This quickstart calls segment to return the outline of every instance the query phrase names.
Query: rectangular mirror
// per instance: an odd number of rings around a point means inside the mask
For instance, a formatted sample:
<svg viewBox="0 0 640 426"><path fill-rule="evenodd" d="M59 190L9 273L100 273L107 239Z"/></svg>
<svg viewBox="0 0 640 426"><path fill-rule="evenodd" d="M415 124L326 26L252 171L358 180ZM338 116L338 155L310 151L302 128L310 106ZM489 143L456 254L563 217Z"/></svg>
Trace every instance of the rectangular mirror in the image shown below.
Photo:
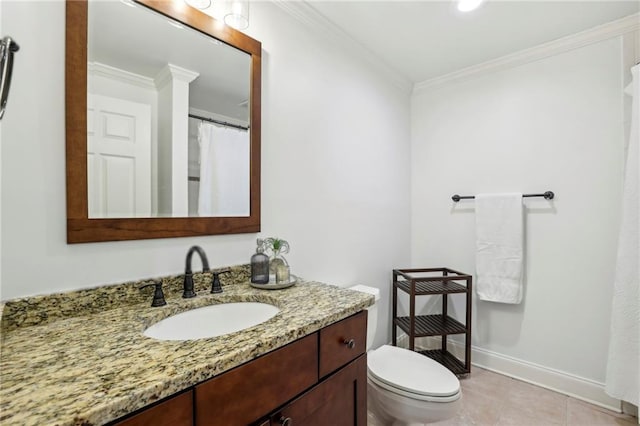
<svg viewBox="0 0 640 426"><path fill-rule="evenodd" d="M260 43L189 6L181 0L169 1L108 2L92 1L67 1L67 207L68 243L255 232L260 230Z"/></svg>

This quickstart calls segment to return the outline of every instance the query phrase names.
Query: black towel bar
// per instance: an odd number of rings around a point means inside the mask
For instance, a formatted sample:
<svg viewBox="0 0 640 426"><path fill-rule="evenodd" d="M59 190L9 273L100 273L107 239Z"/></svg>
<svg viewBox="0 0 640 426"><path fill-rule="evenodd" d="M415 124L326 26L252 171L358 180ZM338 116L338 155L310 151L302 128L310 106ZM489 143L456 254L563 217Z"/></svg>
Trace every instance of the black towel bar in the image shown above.
<svg viewBox="0 0 640 426"><path fill-rule="evenodd" d="M523 197L543 197L548 200L553 199L555 195L554 192L550 191L546 191L546 192L538 194L523 194ZM457 194L456 194L451 197L454 202L458 202L462 199L475 199L475 196L461 196Z"/></svg>

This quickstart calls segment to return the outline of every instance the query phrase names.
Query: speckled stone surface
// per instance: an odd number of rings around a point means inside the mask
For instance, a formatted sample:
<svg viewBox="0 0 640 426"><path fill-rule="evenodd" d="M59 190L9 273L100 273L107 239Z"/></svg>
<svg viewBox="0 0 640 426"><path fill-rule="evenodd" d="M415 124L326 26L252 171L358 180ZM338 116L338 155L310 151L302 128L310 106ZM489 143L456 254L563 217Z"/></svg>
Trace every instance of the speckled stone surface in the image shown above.
<svg viewBox="0 0 640 426"><path fill-rule="evenodd" d="M63 318L67 318L71 316L82 316L93 313L100 313L110 309L121 308L125 305L137 304L146 302L150 303L154 291L152 287L141 289L144 285L162 280L165 298L180 297L182 293L184 275L166 276L76 291L71 292L32 297L8 301L4 307L4 312L0 321L0 330L7 331L20 327L45 324ZM223 286L238 283L247 283L250 278L250 264L213 269L213 272L229 270L229 273L220 275L220 279ZM194 272L193 277L195 291L205 292L211 288L212 273Z"/></svg>
<svg viewBox="0 0 640 426"><path fill-rule="evenodd" d="M164 278L168 305L157 308L150 307L152 287L141 292L138 288L147 280L70 293L11 301L5 304L1 326L0 389L0 425L97 425L106 423L215 376L357 312L374 303L372 296L325 284L300 280L295 286L280 290L253 289L248 283L248 267L244 265L232 268L233 274L221 276L224 290L223 294L209 294L211 274L200 274L195 281L199 296L192 299L181 299L182 281L180 276ZM259 301L275 305L281 310L275 317L257 326L224 336L190 341L160 341L141 335L146 327L168 316L197 307L235 301Z"/></svg>

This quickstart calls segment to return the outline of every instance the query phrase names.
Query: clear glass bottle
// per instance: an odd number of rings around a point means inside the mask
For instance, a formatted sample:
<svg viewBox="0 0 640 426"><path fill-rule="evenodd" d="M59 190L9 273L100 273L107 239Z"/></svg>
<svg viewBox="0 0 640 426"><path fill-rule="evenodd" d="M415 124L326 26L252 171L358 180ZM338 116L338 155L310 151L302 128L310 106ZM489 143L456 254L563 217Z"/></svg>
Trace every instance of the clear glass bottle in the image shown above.
<svg viewBox="0 0 640 426"><path fill-rule="evenodd" d="M257 247L256 252L251 258L251 282L257 284L267 284L269 281L269 258L264 252L264 243L262 239L257 239Z"/></svg>

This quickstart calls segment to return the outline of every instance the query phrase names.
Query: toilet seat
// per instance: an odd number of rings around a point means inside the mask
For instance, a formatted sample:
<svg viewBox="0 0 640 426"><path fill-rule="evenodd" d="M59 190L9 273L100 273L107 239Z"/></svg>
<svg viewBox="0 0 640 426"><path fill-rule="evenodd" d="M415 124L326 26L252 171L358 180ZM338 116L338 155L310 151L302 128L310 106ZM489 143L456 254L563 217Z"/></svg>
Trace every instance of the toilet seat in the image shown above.
<svg viewBox="0 0 640 426"><path fill-rule="evenodd" d="M435 402L449 402L457 400L460 396L460 385L456 376L444 366L425 356L409 350L387 345L385 345L368 353L368 375L370 381L386 390L402 396L419 400Z"/></svg>

